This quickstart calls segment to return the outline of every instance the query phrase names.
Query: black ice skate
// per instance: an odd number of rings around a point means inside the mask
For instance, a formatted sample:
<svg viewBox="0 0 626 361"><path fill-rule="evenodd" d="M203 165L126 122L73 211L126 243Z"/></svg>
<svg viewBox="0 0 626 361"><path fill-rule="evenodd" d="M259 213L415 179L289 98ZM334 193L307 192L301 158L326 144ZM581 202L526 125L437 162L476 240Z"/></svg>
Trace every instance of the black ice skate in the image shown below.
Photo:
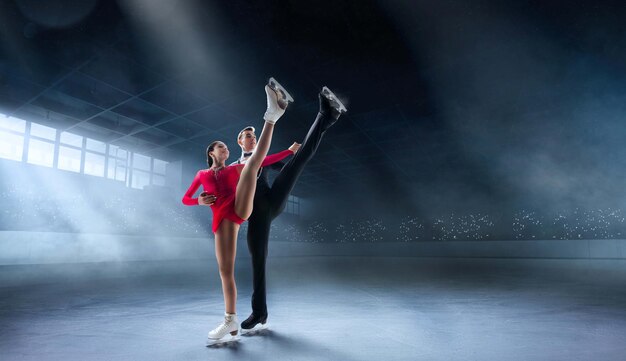
<svg viewBox="0 0 626 361"><path fill-rule="evenodd" d="M319 102L319 119L322 123L322 131L324 132L334 124L340 117L343 113L347 111L345 106L329 88L323 87L322 91L318 94Z"/></svg>
<svg viewBox="0 0 626 361"><path fill-rule="evenodd" d="M261 317L257 316L253 312L246 320L242 321L241 326L241 335L250 335L266 329L268 328L267 321L267 315Z"/></svg>
<svg viewBox="0 0 626 361"><path fill-rule="evenodd" d="M328 87L324 86L321 93L330 103L331 107L340 115L346 112L348 110L345 106L339 99Z"/></svg>

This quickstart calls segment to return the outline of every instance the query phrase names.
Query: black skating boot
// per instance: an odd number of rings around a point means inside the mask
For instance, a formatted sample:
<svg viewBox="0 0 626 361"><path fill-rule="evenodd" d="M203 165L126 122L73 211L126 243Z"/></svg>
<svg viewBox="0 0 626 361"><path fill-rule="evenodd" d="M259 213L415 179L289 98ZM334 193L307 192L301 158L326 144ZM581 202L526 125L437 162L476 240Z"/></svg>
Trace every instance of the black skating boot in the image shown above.
<svg viewBox="0 0 626 361"><path fill-rule="evenodd" d="M252 313L248 318L241 323L242 334L246 334L252 332L253 332L267 328L267 319L268 315L266 314L263 316L258 316Z"/></svg>
<svg viewBox="0 0 626 361"><path fill-rule="evenodd" d="M326 123L323 128L323 132L324 131L334 124L338 120L341 115L347 111L346 107L332 91L328 87L324 86L318 97L319 97L320 107L319 113L326 118Z"/></svg>

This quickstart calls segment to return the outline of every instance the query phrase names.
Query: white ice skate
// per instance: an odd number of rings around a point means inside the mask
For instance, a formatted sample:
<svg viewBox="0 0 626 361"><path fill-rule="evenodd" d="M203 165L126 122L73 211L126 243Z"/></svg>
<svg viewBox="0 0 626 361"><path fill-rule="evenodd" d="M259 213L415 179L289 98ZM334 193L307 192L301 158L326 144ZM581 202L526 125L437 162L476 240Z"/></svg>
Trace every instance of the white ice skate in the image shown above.
<svg viewBox="0 0 626 361"><path fill-rule="evenodd" d="M268 80L268 84L274 91L278 92L282 92L283 98L283 99L289 103L295 102L294 101L293 97L289 94L285 88L272 77Z"/></svg>
<svg viewBox="0 0 626 361"><path fill-rule="evenodd" d="M345 106L339 99L328 87L324 86L322 89L322 95L328 99L333 107L341 114L346 113L347 109Z"/></svg>
<svg viewBox="0 0 626 361"><path fill-rule="evenodd" d="M293 99L283 86L278 83L274 78L270 78L267 85L265 86L265 90L267 97L267 109L263 117L266 122L273 124L283 115L290 101L293 102Z"/></svg>
<svg viewBox="0 0 626 361"><path fill-rule="evenodd" d="M226 313L225 316L224 322L214 329L208 333L207 346L211 346L235 341L239 340L239 324L237 320L236 314L230 314Z"/></svg>

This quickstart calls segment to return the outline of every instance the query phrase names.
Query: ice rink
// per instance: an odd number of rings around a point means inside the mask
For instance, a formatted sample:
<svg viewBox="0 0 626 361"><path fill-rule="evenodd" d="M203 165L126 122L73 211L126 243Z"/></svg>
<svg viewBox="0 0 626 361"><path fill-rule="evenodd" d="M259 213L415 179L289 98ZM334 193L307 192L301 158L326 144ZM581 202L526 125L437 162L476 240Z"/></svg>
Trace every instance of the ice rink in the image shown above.
<svg viewBox="0 0 626 361"><path fill-rule="evenodd" d="M269 328L230 344L214 347L205 347L206 333L221 321L223 303L214 261L179 261L3 266L0 302L0 348L4 360L378 360L620 360L626 351L626 291L623 287L626 273L623 261L594 260L418 258L384 257L281 257L269 259L268 282ZM238 315L241 321L249 314L251 289L247 259L242 259L237 270L239 292Z"/></svg>

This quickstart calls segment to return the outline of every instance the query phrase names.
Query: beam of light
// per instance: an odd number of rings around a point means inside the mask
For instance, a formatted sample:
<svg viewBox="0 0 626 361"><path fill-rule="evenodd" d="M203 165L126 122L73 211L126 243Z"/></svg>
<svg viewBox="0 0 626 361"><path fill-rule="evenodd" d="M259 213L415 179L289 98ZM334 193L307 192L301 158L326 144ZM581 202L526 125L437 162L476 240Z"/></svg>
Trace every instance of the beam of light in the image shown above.
<svg viewBox="0 0 626 361"><path fill-rule="evenodd" d="M153 55L162 57L171 66L175 73L180 73L188 71L190 67L199 67L207 72L214 72L219 70L219 66L212 55L217 51L216 45L220 32L218 19L202 12L202 18L199 17L198 10L202 4L195 4L191 2L181 1L155 0L131 0L119 2L121 7L130 19L133 26L141 34L145 35L154 46L150 49L158 49L159 53Z"/></svg>
<svg viewBox="0 0 626 361"><path fill-rule="evenodd" d="M35 0L16 0L16 4L24 16L33 22L42 26L50 28L63 28L72 26L78 23L87 17L95 7L98 0L83 0L79 1L69 0L41 1Z"/></svg>
<svg viewBox="0 0 626 361"><path fill-rule="evenodd" d="M460 162L462 181L485 182L495 193L492 198L501 198L517 209L530 205L542 205L552 210L581 206L587 209L622 207L626 204L626 194L622 189L626 153L617 134L625 134L623 96L625 75L622 68L615 66L612 53L593 50L603 45L612 49L618 44L623 44L623 35L610 29L611 24L590 26L578 35L566 34L566 27L556 30L551 22L500 4L479 5L459 2L423 2L389 1L382 6L397 20L421 72L427 77L446 137L454 148L451 152ZM476 196L469 191L467 198L477 197L475 202L489 204L490 197ZM455 204L444 193L440 193L440 202ZM451 183L450 192L464 187Z"/></svg>
<svg viewBox="0 0 626 361"><path fill-rule="evenodd" d="M188 245L168 238L181 236L175 228L189 230L194 228L200 232L186 236L209 238L203 230L207 228L197 217L181 214L180 209L174 207L176 196L163 194L152 200L148 200L148 191L143 191L123 188L123 184L115 184L103 178L82 175L16 162L2 161L0 171L4 178L3 187L4 209L8 217L2 221L4 230L20 229L29 232L43 232L44 236L34 242L29 252L33 259L45 262L68 261L68 257L84 257L84 259L71 259L72 262L125 260L140 259L174 259L190 256ZM127 197L131 193L139 195L142 191L146 200L138 203ZM18 244L14 247L22 249L15 254L23 254L24 244ZM55 232L67 233L69 236L53 237ZM71 242L65 243L58 240L71 238ZM8 219L14 220L16 224L6 224ZM207 214L207 224L211 215ZM180 225L178 221L184 224L184 228Z"/></svg>

